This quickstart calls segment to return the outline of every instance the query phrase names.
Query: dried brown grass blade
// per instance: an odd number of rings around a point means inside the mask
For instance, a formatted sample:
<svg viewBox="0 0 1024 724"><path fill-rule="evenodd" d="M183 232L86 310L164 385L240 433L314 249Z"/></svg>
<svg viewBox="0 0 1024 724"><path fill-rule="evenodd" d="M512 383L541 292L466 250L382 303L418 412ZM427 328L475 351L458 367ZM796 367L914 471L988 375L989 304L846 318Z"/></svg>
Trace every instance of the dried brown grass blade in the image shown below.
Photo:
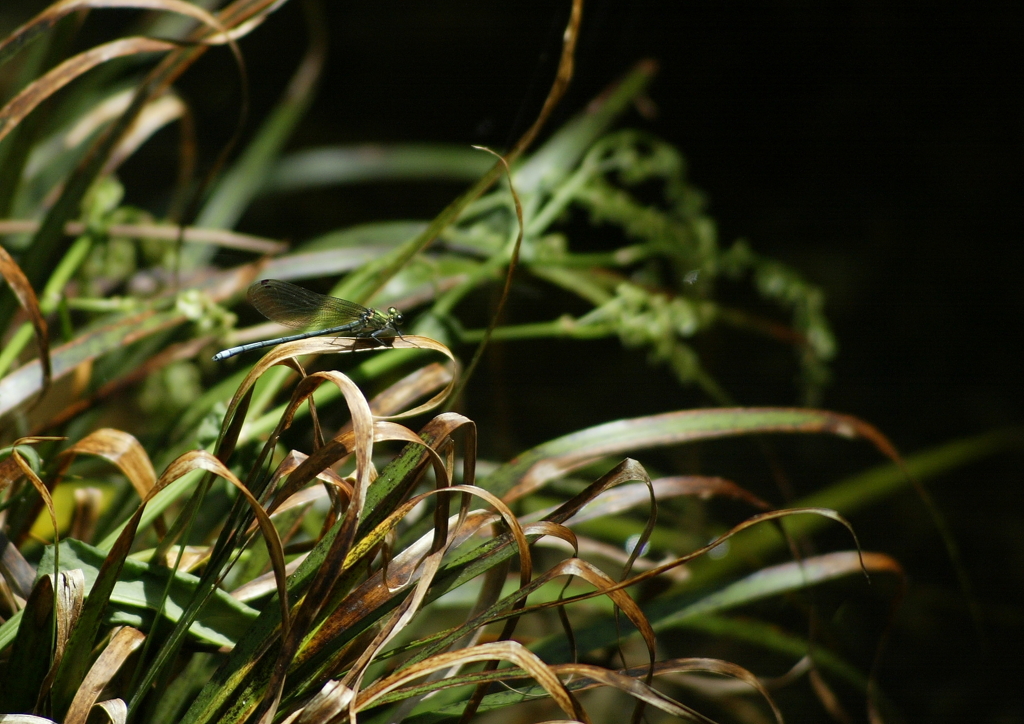
<svg viewBox="0 0 1024 724"><path fill-rule="evenodd" d="M507 155L508 161L514 161L527 148L531 145L564 94L574 73L574 53L582 20L583 0L572 0L570 16L563 34L563 45L556 77L543 106L534 123L520 139Z"/></svg>
<svg viewBox="0 0 1024 724"><path fill-rule="evenodd" d="M119 468L135 490L141 501L146 499L156 482L156 473L145 450L135 437L126 432L111 428L103 428L92 433L60 453L61 463L54 478L58 479L71 463L74 457L80 454L89 454L104 458ZM166 535L167 527L162 517L153 522L158 534L162 537Z"/></svg>
<svg viewBox="0 0 1024 724"><path fill-rule="evenodd" d="M645 673L645 669L635 668L624 671L614 671L586 664L562 664L551 667L560 675L570 675L574 677L570 687L574 692L600 686L611 686L683 720L694 721L713 724L713 721L691 708L662 694L636 678ZM770 707L777 723L782 724L783 720L781 712L771 696L758 679L750 671L732 663L715 659L691 658L658 663L655 668L655 674L708 672L728 676L742 681L758 692Z"/></svg>
<svg viewBox="0 0 1024 724"><path fill-rule="evenodd" d="M746 503L762 511L770 510L772 506L733 482L722 478L709 476L672 476L653 480L652 484L657 500L663 501L673 497L696 497L702 500L706 500L716 497L725 497ZM649 500L649 490L643 483L630 483L605 491L591 502L586 504L572 519L574 524L621 513Z"/></svg>
<svg viewBox="0 0 1024 724"><path fill-rule="evenodd" d="M74 456L80 454L89 454L101 457L116 465L130 482L141 499L145 499L156 483L156 474L146 451L134 436L121 430L110 428L103 428L90 434L60 453L64 463L63 470Z"/></svg>
<svg viewBox="0 0 1024 724"><path fill-rule="evenodd" d="M358 695L355 701L356 712L367 709L386 694L436 670L496 659L508 661L520 667L542 687L565 714L573 719L584 722L590 722L590 718L556 675L552 668L516 641L507 641L480 645L464 650L441 654L380 679Z"/></svg>
<svg viewBox="0 0 1024 724"><path fill-rule="evenodd" d="M35 292L28 279L13 258L4 248L0 245L0 273L10 286L20 305L25 311L33 328L36 342L39 352L39 358L42 371L42 378L39 390L41 396L49 388L52 377L51 361L50 357L47 325L39 305Z"/></svg>
<svg viewBox="0 0 1024 724"><path fill-rule="evenodd" d="M170 42L141 37L131 37L112 41L85 51L63 62L23 89L0 110L0 142L13 131L25 116L63 87L82 74L101 64L116 58L142 54L176 50L178 46Z"/></svg>
<svg viewBox="0 0 1024 724"><path fill-rule="evenodd" d="M85 580L83 570L59 571L55 576L54 594L56 633L51 666L39 689L35 710L41 710L48 696L62 661L67 651L71 633L76 627L84 605L85 591ZM53 574L47 574L48 578L54 579Z"/></svg>
<svg viewBox="0 0 1024 724"><path fill-rule="evenodd" d="M681 411L615 421L586 429L534 449L506 467L528 465L517 483L503 497L507 500L514 500L538 488L547 482L602 457L618 455L637 450L727 437L770 433L793 434L829 434L850 439L860 438L869 441L883 454L902 466L902 460L895 448L876 427L853 416L825 410L797 408L750 408L712 408Z"/></svg>
<svg viewBox="0 0 1024 724"><path fill-rule="evenodd" d="M287 251L288 243L267 238L221 229L172 226L165 224L143 224L110 224L102 227L109 235L119 237L153 239L171 242L180 240L186 243L213 245L218 247L271 255ZM34 233L40 229L39 221L7 219L0 221L0 235L26 233ZM71 236L79 236L87 232L87 224L77 221L69 221L64 226L64 234Z"/></svg>
<svg viewBox="0 0 1024 724"><path fill-rule="evenodd" d="M40 495L41 503L46 509L52 526L55 546L58 542L58 525L55 512L55 508L49 488L36 474L17 450L17 445L30 443L39 440L44 440L48 438L22 438L15 442L11 455L20 469L22 474L26 476L32 485ZM15 540L20 540L24 533L15 536ZM36 515L29 515L29 520ZM30 521L26 524L31 525Z"/></svg>
<svg viewBox="0 0 1024 724"><path fill-rule="evenodd" d="M58 21L70 14L82 10L106 8L132 8L177 13L188 16L219 31L224 30L216 18L202 8L182 0L63 0L49 6L42 12L9 34L0 44L0 65L7 61L11 56L41 33L54 27Z"/></svg>
<svg viewBox="0 0 1024 724"><path fill-rule="evenodd" d="M325 569L333 572L341 570L341 566L352 546L365 502L366 492L371 481L374 420L366 399L352 380L339 372L329 371L314 374L300 381L285 412L270 439L274 440L290 422L295 410L326 379L338 387L349 409L356 460L355 485L351 501L339 530L324 561ZM281 646L271 678L266 687L264 697L253 717L262 721L273 716L280 698L287 669L298 648L321 608L333 580L327 575L315 579L295 614L293 629L283 628ZM316 451L298 470L308 469L313 475L327 466L322 463L328 445ZM268 367L267 357L277 361L291 358L287 353L281 354L279 348L266 355L246 379L236 396L257 371ZM287 596L282 592L283 605L287 606Z"/></svg>
<svg viewBox="0 0 1024 724"><path fill-rule="evenodd" d="M145 639L145 634L134 628L125 626L117 630L93 664L78 690L64 718L64 724L85 724L93 707L102 691L110 682L130 655L140 647Z"/></svg>
<svg viewBox="0 0 1024 724"><path fill-rule="evenodd" d="M74 493L74 508L72 514L68 537L83 541L92 541L96 523L103 508L102 492L98 489L93 487L86 488L75 488Z"/></svg>

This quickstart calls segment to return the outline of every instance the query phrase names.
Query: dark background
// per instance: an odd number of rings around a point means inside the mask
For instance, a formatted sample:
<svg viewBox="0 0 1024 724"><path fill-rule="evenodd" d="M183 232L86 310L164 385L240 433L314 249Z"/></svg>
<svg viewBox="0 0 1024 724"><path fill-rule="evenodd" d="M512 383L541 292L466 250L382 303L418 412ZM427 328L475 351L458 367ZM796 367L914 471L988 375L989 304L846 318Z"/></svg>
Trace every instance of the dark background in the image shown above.
<svg viewBox="0 0 1024 724"><path fill-rule="evenodd" d="M763 2L594 0L586 4L575 79L547 129L552 131L639 59L655 58L662 68L649 94L659 112L653 120L634 113L624 123L646 128L677 144L688 160L690 181L708 193L723 246L742 236L760 253L783 260L824 288L840 351L823 405L873 422L906 453L1022 421L1023 212L1024 111L1021 90L1024 5L1017 3L878 2ZM531 123L544 99L559 53L568 2L397 1L325 2L331 50L320 92L292 147L373 141L444 141L507 148ZM987 648L974 636L939 540L919 501L909 493L854 521L867 547L895 553L906 566L914 591L941 591L942 612L911 597L883 671L883 685L911 721L1024 721L1020 651L1024 594L1020 454L1000 456L930 483L965 554L990 626ZM642 355L598 346L507 345L469 395L469 414L509 438L491 448L510 451L604 420L709 403L662 373L645 371ZM329 203L291 199L279 211L257 210L242 221L241 230L300 239L331 228L383 218L428 218L445 206L460 186L419 186L332 190ZM290 3L243 43L253 85L253 119L259 119L278 97L305 47L306 34L298 3ZM238 104L238 74L223 51L210 54L177 84L195 107L207 162L231 132ZM726 387L744 404L792 404L791 378L758 380L719 360ZM832 446L826 470L797 488L800 494L879 460L874 453ZM152 155L123 169L132 202L146 203L144 179L153 175ZM613 388L575 408L570 393L575 376L616 381ZM534 418L553 398L563 412ZM173 146L167 145L167 179L173 176ZM86 31L102 35L103 22L90 19Z"/></svg>

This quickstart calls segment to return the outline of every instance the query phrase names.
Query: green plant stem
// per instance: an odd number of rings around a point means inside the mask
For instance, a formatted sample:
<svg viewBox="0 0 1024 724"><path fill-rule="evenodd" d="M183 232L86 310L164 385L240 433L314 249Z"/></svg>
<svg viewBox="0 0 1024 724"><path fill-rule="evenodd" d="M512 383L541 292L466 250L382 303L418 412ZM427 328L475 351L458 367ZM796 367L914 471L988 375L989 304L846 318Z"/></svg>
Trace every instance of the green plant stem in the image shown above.
<svg viewBox="0 0 1024 724"><path fill-rule="evenodd" d="M571 317L564 316L552 321L500 327L494 329L492 337L496 340L526 340L540 338L595 339L616 335L616 330L611 325L581 324ZM460 331L458 337L461 342L472 343L479 342L483 337L485 329Z"/></svg>
<svg viewBox="0 0 1024 724"><path fill-rule="evenodd" d="M575 253L566 254L557 258L554 263L562 267L572 268L613 267L630 265L649 257L655 256L658 252L648 244L644 243L621 247L613 252Z"/></svg>
<svg viewBox="0 0 1024 724"><path fill-rule="evenodd" d="M562 184L555 191L547 202L526 224L525 234L532 236L540 235L564 213L578 193L595 174L600 172L600 167L596 168L588 164L583 164Z"/></svg>
<svg viewBox="0 0 1024 724"><path fill-rule="evenodd" d="M592 303L595 307L603 305L613 299L613 294L608 289L606 280L602 280L593 274L553 265L531 265L529 269L530 273L575 294Z"/></svg>
<svg viewBox="0 0 1024 724"><path fill-rule="evenodd" d="M9 341L0 352L0 376L5 373L33 336L33 330L31 324L25 322L12 336Z"/></svg>

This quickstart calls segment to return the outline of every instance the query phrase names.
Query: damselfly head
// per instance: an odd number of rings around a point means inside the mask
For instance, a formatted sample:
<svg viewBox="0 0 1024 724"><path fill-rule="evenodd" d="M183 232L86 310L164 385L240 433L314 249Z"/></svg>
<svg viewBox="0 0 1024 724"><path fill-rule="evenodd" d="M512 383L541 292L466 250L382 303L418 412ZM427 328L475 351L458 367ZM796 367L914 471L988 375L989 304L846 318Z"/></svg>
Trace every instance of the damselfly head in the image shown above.
<svg viewBox="0 0 1024 724"><path fill-rule="evenodd" d="M397 325L403 323L404 318L402 313L393 306L388 308L387 313L388 318L391 323Z"/></svg>

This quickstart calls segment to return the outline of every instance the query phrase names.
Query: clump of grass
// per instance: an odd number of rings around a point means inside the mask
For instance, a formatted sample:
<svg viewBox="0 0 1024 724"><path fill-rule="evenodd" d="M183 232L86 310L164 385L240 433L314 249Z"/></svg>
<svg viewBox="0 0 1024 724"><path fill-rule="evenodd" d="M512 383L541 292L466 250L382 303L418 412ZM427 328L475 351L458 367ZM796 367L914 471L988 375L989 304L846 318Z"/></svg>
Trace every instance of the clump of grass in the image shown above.
<svg viewBox="0 0 1024 724"><path fill-rule="evenodd" d="M555 509L520 517L509 507L553 478L563 478L594 460L633 448L713 437L783 430L865 436L882 442L870 427L846 417L814 411L756 409L702 410L613 423L538 447L477 480L475 426L456 412L436 416L415 433L365 397L349 377L333 370L303 374L296 355L369 349L375 342L314 339L286 343L259 361L232 397L213 451L191 450L172 461L159 477L139 442L124 432L104 428L65 448L45 483L20 450L43 440L19 440L8 457L9 478L41 496L14 495L11 520L31 521L42 500L56 516L48 491L59 487L73 457L92 455L116 465L142 500L128 518L111 520L87 542L73 538L47 548L26 605L0 628L0 644L9 649L11 693L4 706L37 709L65 722L87 712L125 664L133 668L123 699L129 714L159 721L247 721L275 709L308 717L401 709L418 720L470 707L488 709L547 695L571 717L586 721L585 709L572 692L609 685L669 714L701 720L690 708L650 687L653 675L707 671L737 678L751 686L782 719L766 689L744 668L714 659L657 659L655 626L669 626L695 608L708 615L861 570L899 573L896 563L883 555L832 554L770 568L702 595L684 606L678 592L646 603L675 602L654 614L639 607L626 589L663 575L707 553L747 528L791 515L812 514L847 523L831 509L764 510L689 553L656 563L640 557L656 530L658 500L680 495L746 497L736 487L715 478L651 479L641 465L627 458ZM624 567L617 577L579 556L584 539L567 527L581 513L594 520L639 506L649 506L648 520L631 550L610 556ZM276 451L301 405L313 412L312 394L324 382L333 385L345 400L352 422L307 453ZM282 362L301 372L277 426L252 455L240 448L241 430L257 383ZM612 645L631 628L642 636L647 658L621 669L575 662L573 630L564 610L587 614L585 653ZM445 386L434 399L404 414L415 414L442 401L455 378L422 370L394 386L386 404L405 403ZM564 633L529 649L513 638L518 620L553 608L561 611ZM543 538L564 543L575 553L535 574L531 546ZM428 338L409 336L392 341L394 349L447 350ZM41 645L54 652L50 669L15 666L37 654ZM595 597L607 598L631 625L626 629ZM405 446L384 459L376 449L391 440ZM517 682L513 688L487 694L487 682ZM514 558L517 585L502 590ZM494 643L481 642L488 628L501 628ZM221 662L211 680L207 651ZM172 667L183 659L192 663L175 677ZM73 528L92 511L77 508ZM66 604L53 590L65 590L74 604ZM239 458L250 460L243 473L236 473ZM162 523L162 515L177 510L174 522ZM420 679L442 670L444 679ZM105 653L93 660L97 643Z"/></svg>

